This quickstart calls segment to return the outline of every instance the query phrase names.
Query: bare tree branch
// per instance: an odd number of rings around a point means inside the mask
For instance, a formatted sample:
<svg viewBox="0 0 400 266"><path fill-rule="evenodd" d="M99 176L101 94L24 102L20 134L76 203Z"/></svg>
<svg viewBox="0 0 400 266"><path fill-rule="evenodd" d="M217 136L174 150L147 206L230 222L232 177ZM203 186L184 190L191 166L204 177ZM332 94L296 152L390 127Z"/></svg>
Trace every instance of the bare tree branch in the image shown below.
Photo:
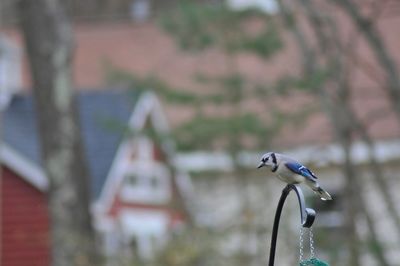
<svg viewBox="0 0 400 266"><path fill-rule="evenodd" d="M344 189L344 193L346 202L346 209L345 214L349 253L349 265L356 266L360 265L360 255L359 244L360 240L357 233L356 222L359 211L359 198L357 197L358 189L357 185L358 181L354 166L350 156L350 149L352 142L352 131L351 127L346 118L345 108L349 103L349 98L347 77L343 72L343 60L338 50L339 44L333 39L338 37L335 27L327 17L322 18L309 0L300 0L305 8L307 17L317 39L321 52L326 58L327 64L331 74L330 80L326 82L325 86L320 87L318 95L325 108L326 112L330 118L337 138L342 147L345 157L345 162L343 171L346 182ZM338 98L336 99L328 95L328 88L332 87L334 93ZM330 38L333 30L334 36ZM330 33L326 33L327 29Z"/></svg>
<svg viewBox="0 0 400 266"><path fill-rule="evenodd" d="M351 0L333 0L337 5L342 8L353 21L368 42L382 68L385 70L386 76L386 84L385 88L390 96L391 101L399 122L400 122L400 81L396 67L396 65L391 58L387 49L377 29L373 25L370 20L361 14L356 4Z"/></svg>

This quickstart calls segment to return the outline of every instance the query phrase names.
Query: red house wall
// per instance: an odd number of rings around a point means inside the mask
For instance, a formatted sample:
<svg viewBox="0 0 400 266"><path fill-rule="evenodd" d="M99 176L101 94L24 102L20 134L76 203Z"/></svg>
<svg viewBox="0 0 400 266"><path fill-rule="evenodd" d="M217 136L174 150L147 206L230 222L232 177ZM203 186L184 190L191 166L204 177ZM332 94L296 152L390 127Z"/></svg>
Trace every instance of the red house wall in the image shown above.
<svg viewBox="0 0 400 266"><path fill-rule="evenodd" d="M0 265L5 266L48 266L50 261L49 246L49 223L45 193L41 192L18 176L8 168L3 167L1 187L1 228L1 252Z"/></svg>

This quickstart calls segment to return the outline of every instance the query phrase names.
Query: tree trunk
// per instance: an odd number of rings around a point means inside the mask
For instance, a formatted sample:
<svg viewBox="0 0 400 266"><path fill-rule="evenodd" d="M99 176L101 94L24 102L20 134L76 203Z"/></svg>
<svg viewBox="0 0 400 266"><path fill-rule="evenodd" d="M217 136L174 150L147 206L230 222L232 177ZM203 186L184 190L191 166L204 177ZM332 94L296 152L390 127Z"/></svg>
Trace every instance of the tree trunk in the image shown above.
<svg viewBox="0 0 400 266"><path fill-rule="evenodd" d="M353 113L349 113L348 117L355 130L361 137L363 141L368 147L369 161L369 168L374 177L373 181L376 187L382 195L386 204L388 209L387 211L389 216L391 216L393 220L396 227L398 238L400 241L400 216L396 206L397 203L390 193L390 185L385 177L384 171L381 165L378 161L375 155L374 149L374 145L372 140L368 133L367 129L358 121Z"/></svg>
<svg viewBox="0 0 400 266"><path fill-rule="evenodd" d="M88 266L99 265L99 259L95 243L95 236L89 211L90 200L88 182L88 173L83 154L76 103L72 90L71 62L73 51L73 41L71 24L64 5L66 1L56 0L19 0L18 7L21 17L21 25L25 40L34 86L34 94L44 169L50 182L48 198L51 227L52 266L68 266L73 265Z"/></svg>
<svg viewBox="0 0 400 266"><path fill-rule="evenodd" d="M346 205L345 216L346 234L348 238L348 249L349 251L348 264L354 266L360 265L360 241L358 236L356 227L359 210L359 198L357 195L359 188L357 185L359 177L356 174L355 167L351 159L350 151L352 144L352 132L353 128L347 117L346 111L349 104L349 88L347 78L343 67L344 61L340 53L340 45L338 41L340 37L337 33L335 24L327 17L322 18L320 14L309 0L300 0L306 10L306 14L310 24L316 36L319 48L327 63L325 67L329 70L331 74L329 79L324 85L319 88L318 94L335 131L335 135L342 148L344 155L344 164L343 173L346 181L344 191Z"/></svg>
<svg viewBox="0 0 400 266"><path fill-rule="evenodd" d="M299 52L302 57L302 61L303 75L306 77L310 77L314 73L316 64L315 60L315 56L313 52L310 48L306 40L306 37L300 29L298 28L295 15L292 8L283 1L285 0L277 0L278 5L285 25L292 33L296 41L299 51Z"/></svg>
<svg viewBox="0 0 400 266"><path fill-rule="evenodd" d="M370 252L374 255L378 262L380 266L388 266L390 265L385 255L385 252L379 239L379 234L375 228L375 222L373 218L369 212L365 201L362 197L363 193L360 193L356 195L362 199L359 200L360 204L360 211L364 216L365 217L369 232L370 236L370 237L368 245Z"/></svg>
<svg viewBox="0 0 400 266"><path fill-rule="evenodd" d="M357 185L357 181L358 177L351 159L350 151L351 149L351 139L350 132L342 132L341 141L342 148L345 154L345 165L344 170L347 181L344 189L344 193L346 200L345 220L346 228L349 244L349 256L348 265L361 265L359 260L360 252L359 248L360 244L359 238L357 233L357 229L356 225L359 212L359 206L358 202L359 198L357 195L361 190Z"/></svg>

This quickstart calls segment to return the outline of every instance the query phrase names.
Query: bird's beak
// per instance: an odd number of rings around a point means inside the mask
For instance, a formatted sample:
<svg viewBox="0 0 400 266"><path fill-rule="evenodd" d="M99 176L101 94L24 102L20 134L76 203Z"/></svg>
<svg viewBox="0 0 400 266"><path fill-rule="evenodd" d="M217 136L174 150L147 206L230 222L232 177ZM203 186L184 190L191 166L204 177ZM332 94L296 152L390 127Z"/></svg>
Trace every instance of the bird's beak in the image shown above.
<svg viewBox="0 0 400 266"><path fill-rule="evenodd" d="M260 163L257 168L259 168L257 169L261 168L265 166L265 163L264 162L260 162Z"/></svg>

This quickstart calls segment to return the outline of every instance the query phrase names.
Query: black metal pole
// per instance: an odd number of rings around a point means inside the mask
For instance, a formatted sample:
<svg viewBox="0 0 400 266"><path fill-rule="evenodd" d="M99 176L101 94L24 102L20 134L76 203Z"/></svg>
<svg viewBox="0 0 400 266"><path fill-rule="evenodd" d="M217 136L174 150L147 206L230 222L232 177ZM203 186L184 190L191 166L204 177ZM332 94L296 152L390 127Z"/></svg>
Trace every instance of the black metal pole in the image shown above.
<svg viewBox="0 0 400 266"><path fill-rule="evenodd" d="M301 223L303 227L310 228L314 222L316 214L314 210L306 207L304 197L301 188L293 184L289 184L283 189L277 208L276 212L273 226L273 230L271 240L270 253L269 262L268 266L274 266L275 257L276 249L276 245L280 219L283 207L286 199L291 190L295 191L299 202L301 218Z"/></svg>

